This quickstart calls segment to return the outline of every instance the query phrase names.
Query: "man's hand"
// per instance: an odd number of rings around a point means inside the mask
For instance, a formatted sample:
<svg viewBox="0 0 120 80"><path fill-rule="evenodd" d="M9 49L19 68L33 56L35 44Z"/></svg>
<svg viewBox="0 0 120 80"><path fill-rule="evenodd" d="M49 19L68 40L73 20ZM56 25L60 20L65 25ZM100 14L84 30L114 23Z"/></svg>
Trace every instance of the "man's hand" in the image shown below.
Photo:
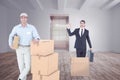
<svg viewBox="0 0 120 80"><path fill-rule="evenodd" d="M90 48L90 51L92 51L92 48Z"/></svg>
<svg viewBox="0 0 120 80"><path fill-rule="evenodd" d="M39 40L33 39L32 41L35 45L36 43L38 47L39 44Z"/></svg>
<svg viewBox="0 0 120 80"><path fill-rule="evenodd" d="M71 28L71 24L67 24L67 29L70 29Z"/></svg>
<svg viewBox="0 0 120 80"><path fill-rule="evenodd" d="M15 47L14 49L13 45L10 46L11 49L15 50Z"/></svg>

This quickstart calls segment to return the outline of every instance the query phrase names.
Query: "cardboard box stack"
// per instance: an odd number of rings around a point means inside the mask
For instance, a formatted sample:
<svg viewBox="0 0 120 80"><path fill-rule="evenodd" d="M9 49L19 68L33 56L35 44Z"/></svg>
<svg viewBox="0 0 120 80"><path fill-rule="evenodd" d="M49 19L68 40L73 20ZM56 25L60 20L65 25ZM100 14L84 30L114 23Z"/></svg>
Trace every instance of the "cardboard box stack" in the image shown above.
<svg viewBox="0 0 120 80"><path fill-rule="evenodd" d="M87 57L83 58L85 57L81 58L78 58L74 57L76 58L71 58L71 76L89 76L89 58Z"/></svg>
<svg viewBox="0 0 120 80"><path fill-rule="evenodd" d="M52 40L40 40L39 43L39 45L35 44L32 42L31 43L31 66L32 80L59 80L59 75L60 73L58 69L58 53L55 53L54 50L54 41Z"/></svg>

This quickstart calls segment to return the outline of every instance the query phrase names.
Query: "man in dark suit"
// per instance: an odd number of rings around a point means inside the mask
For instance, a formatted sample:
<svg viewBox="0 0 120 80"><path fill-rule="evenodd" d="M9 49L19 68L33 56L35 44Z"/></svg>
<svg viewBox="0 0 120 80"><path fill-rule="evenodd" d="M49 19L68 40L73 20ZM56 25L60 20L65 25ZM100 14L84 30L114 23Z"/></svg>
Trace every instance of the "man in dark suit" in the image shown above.
<svg viewBox="0 0 120 80"><path fill-rule="evenodd" d="M91 51L92 49L92 47L89 35L89 31L86 29L85 28L85 20L81 20L80 23L80 28L75 29L72 33L70 30L70 26L71 28L70 24L67 28L67 31L69 35L70 36L71 36L75 35L76 39L75 42L75 46L74 46L76 49L77 57L85 57L86 55L86 40L87 40Z"/></svg>

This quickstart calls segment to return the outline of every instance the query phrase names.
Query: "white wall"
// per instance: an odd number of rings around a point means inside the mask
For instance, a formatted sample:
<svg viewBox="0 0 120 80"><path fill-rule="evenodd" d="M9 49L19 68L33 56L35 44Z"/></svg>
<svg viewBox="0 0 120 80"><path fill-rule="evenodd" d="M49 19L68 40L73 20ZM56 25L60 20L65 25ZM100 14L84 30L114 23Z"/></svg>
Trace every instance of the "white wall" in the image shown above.
<svg viewBox="0 0 120 80"><path fill-rule="evenodd" d="M101 10L95 9L95 8L93 9L89 9L85 11L86 10L81 11L77 13L73 14L70 15L70 23L74 25L72 26L79 26L79 22L81 19L85 19L86 21L86 27L89 31L92 44L94 52L95 51L111 51L111 47L110 44L111 42L110 37L111 39L110 34L111 36L110 32L110 28L111 29L109 24L110 24L109 16L110 18L109 12ZM74 47L74 39L76 38L72 37L74 38L70 38L70 51L73 51L74 50L73 45Z"/></svg>
<svg viewBox="0 0 120 80"><path fill-rule="evenodd" d="M2 37L4 33L4 38L0 38L1 42L0 40L1 43L0 44L3 46L1 47L0 48L0 53L9 51L13 51L9 48L8 43L8 39L9 35L12 30L14 26L20 23L19 16L21 12L25 12L28 13L29 17L28 19L28 23L32 24L33 25L37 28L38 32L40 35L41 39L49 39L50 37L50 29L49 25L50 23L49 19L50 20L49 16L47 16L47 15L43 10L42 12L38 11L32 11L28 10L24 11L17 10L13 10L6 8L2 7L4 8L0 7L0 11L1 10L5 12L0 13L0 19L1 17L0 22L1 22L0 29L0 37Z"/></svg>
<svg viewBox="0 0 120 80"><path fill-rule="evenodd" d="M6 51L11 51L10 46L9 48L8 41L9 35L15 25L19 24L19 12L20 14L19 10L12 10L7 8L7 23L6 21L7 27L7 33L6 31L7 37L7 42L3 42L6 43L7 43L8 46Z"/></svg>
<svg viewBox="0 0 120 80"><path fill-rule="evenodd" d="M118 5L113 8L112 8L111 12L112 16L111 17L112 29L111 34L112 32L112 37L111 35L113 42L111 43L114 43L110 46L112 46L112 51L118 53L120 53L120 4L118 4Z"/></svg>
<svg viewBox="0 0 120 80"><path fill-rule="evenodd" d="M27 13L29 14L29 22L34 25L35 25L41 37L41 39L49 39L50 37L50 15L53 14L68 14L69 16L70 22L73 27L72 29L74 30L77 27L79 27L79 22L81 19L85 19L86 21L86 28L89 29L90 33L90 35L94 51L111 51L111 39L110 28L111 30L109 23L110 23L109 20L109 16L110 16L108 12L107 11L99 10L94 8L90 8L92 9L78 11L72 10L60 11L52 10L36 11L30 11L32 12L28 11ZM74 44L75 38L74 36L69 38L69 49L70 51L74 51L75 50L74 48ZM17 17L19 13L21 12L18 12L18 14L14 12L11 16L8 16L12 18L13 16L12 15L14 15L14 16L17 15L16 17L14 17L12 22L10 23L12 23L11 27L14 24L16 24L19 22L14 21L20 17Z"/></svg>
<svg viewBox="0 0 120 80"><path fill-rule="evenodd" d="M3 23L1 28L4 30L1 32L0 33L5 33L6 37L5 39L0 39L0 40L4 41L2 43L3 46L4 44L3 48L0 48L0 52L6 51L10 51L11 50L8 46L8 36L11 31L13 27L19 23L19 14L22 12L27 12L29 16L29 23L35 25L41 37L41 39L50 39L50 15L53 14L68 14L70 19L69 21L73 27L72 30L73 30L77 27L79 27L79 22L81 19L85 19L86 21L86 28L89 29L90 33L91 40L92 42L94 52L95 51L111 51L111 42L112 44L111 36L111 32L110 32L112 29L110 25L110 15L108 11L99 10L95 8L91 8L87 10L85 9L84 11L83 9L79 11L73 10L60 11L52 10L37 10L27 11L29 10L24 11L10 10L8 8L6 12L4 8L2 8L0 7L1 10L3 11L3 9L4 9L4 12L1 13L5 15L4 16L0 15L0 17L6 17L3 19L5 19L4 21L0 19L0 22ZM69 38L69 50L71 51L75 51L74 46L75 37L74 36ZM8 27L3 27L3 26L7 26ZM7 28L8 30L5 29ZM2 36L1 34L0 37Z"/></svg>
<svg viewBox="0 0 120 80"><path fill-rule="evenodd" d="M7 31L7 23L6 25L7 19L7 9L4 7L0 5L0 12L1 10L0 15L0 51L1 53L6 51L8 47L7 42L7 33L6 35Z"/></svg>
<svg viewBox="0 0 120 80"><path fill-rule="evenodd" d="M100 10L93 8L89 8L91 9L78 11L74 10L59 11L53 10L45 10L41 12L42 11L36 11L34 18L34 20L30 22L34 23L32 22L34 22L37 27L38 30L42 39L49 39L50 37L50 15L53 14L68 14L69 16L70 22L73 27L72 30L73 30L77 27L79 27L79 22L81 19L85 19L86 21L86 28L89 29L90 33L91 40L93 45L93 50L96 51L111 51L111 34L110 29L111 31L110 20L110 15L108 11ZM74 36L69 38L69 50L71 51L75 51L74 46L75 38ZM30 19L33 19L33 15L32 18Z"/></svg>

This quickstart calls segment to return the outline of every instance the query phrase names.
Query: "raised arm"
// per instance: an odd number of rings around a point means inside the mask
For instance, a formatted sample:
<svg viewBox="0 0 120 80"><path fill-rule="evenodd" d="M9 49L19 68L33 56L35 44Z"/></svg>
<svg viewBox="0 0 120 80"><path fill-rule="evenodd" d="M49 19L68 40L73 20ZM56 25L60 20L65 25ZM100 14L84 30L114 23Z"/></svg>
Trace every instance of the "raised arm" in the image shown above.
<svg viewBox="0 0 120 80"><path fill-rule="evenodd" d="M76 31L75 29L72 33L70 30L71 25L69 24L68 23L67 29L68 35L71 36L75 35Z"/></svg>

